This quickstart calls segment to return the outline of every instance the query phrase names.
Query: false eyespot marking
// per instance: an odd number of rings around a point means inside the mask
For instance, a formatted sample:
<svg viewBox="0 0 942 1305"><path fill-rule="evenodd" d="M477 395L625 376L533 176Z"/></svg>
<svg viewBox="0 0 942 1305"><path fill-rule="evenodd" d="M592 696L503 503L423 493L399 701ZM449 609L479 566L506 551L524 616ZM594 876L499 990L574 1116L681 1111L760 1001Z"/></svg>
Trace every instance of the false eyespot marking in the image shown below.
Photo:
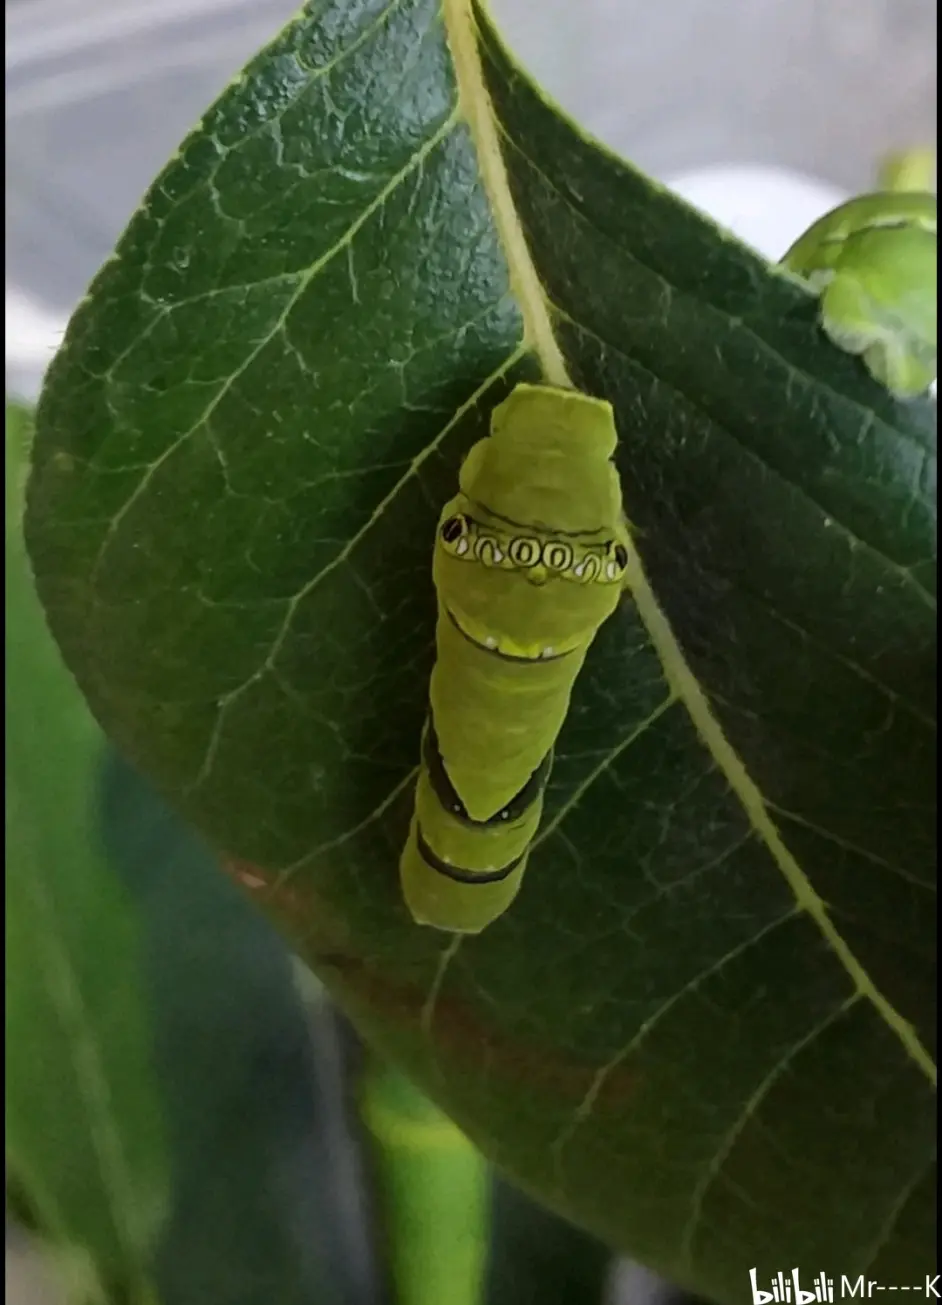
<svg viewBox="0 0 942 1305"><path fill-rule="evenodd" d="M449 546L457 556L462 556L469 552L470 544L470 526L467 518L460 513L447 519L441 526L440 535L444 543Z"/></svg>
<svg viewBox="0 0 942 1305"><path fill-rule="evenodd" d="M566 571L572 566L574 555L572 546L568 542L554 541L548 541L544 547L542 553L542 561L549 570L561 572Z"/></svg>
<svg viewBox="0 0 942 1305"><path fill-rule="evenodd" d="M447 543L452 543L457 541L468 529L466 517L458 516L454 516L447 519L443 524L441 528L441 537Z"/></svg>
<svg viewBox="0 0 942 1305"><path fill-rule="evenodd" d="M536 565L540 561L541 547L539 541L529 537L517 537L512 540L510 546L510 557L514 564L522 568L529 568Z"/></svg>
<svg viewBox="0 0 942 1305"><path fill-rule="evenodd" d="M624 572L627 567L628 561L628 554L627 550L623 544L617 543L611 550L611 559L607 564L606 569L606 573L609 578L613 580L617 578Z"/></svg>
<svg viewBox="0 0 942 1305"><path fill-rule="evenodd" d="M611 538L601 546L596 543L582 545L554 536L544 539L531 535L520 535L507 539L492 527L485 531L478 522L464 513L459 512L447 518L440 527L440 538L449 554L476 562L485 567L507 567L535 573L541 568L544 574L577 580L582 583L602 582L609 583L618 581L626 569L629 559L627 549L623 543Z"/></svg>

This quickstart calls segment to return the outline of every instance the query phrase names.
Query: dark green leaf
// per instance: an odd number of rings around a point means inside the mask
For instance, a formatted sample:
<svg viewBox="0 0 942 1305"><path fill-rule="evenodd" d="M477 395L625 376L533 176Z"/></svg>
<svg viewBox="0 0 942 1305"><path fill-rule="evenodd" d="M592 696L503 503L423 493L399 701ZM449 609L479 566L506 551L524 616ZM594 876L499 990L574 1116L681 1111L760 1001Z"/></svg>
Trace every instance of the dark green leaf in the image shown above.
<svg viewBox="0 0 942 1305"><path fill-rule="evenodd" d="M145 1298L153 1249L169 1196L169 1178L161 1102L152 1060L151 1033L141 977L139 941L133 909L96 846L92 797L99 733L48 635L26 561L21 535L22 493L27 455L28 414L8 404L6 408L6 963L6 1161L9 1176L43 1236L63 1255L87 1257L87 1283L122 1283L135 1303Z"/></svg>
<svg viewBox="0 0 942 1305"><path fill-rule="evenodd" d="M752 1263L765 1275L793 1263L905 1282L929 1268L934 1102L935 407L896 404L824 339L804 291L590 141L541 99L483 26L483 60L462 0L339 3L311 4L212 109L155 186L73 321L44 393L29 518L31 547L52 626L95 711L125 747L222 850L253 866L248 881L291 928L367 1034L393 1054L485 1150L542 1199L668 1275L727 1302L741 1300ZM413 927L398 899L395 865L406 828L432 647L431 536L461 456L513 379L540 372L611 397L618 412L622 481L642 560L632 566L632 595L595 644L560 745L544 827L520 901L493 929L460 944Z"/></svg>

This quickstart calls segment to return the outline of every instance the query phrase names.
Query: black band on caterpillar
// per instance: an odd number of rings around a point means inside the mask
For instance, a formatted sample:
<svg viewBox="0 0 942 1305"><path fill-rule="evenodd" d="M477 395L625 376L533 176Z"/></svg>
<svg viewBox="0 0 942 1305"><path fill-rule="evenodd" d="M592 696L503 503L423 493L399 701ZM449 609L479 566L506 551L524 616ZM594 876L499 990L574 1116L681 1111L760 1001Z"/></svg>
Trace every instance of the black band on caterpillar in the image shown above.
<svg viewBox="0 0 942 1305"><path fill-rule="evenodd" d="M508 878L525 858L526 852L498 870L482 872L464 869L445 862L437 856L426 841L420 827L417 831L417 844L419 853L426 865L438 873L456 882L471 885L495 883Z"/></svg>
<svg viewBox="0 0 942 1305"><path fill-rule="evenodd" d="M551 750L512 800L488 819L481 821L472 819L448 776L442 757L432 718L427 723L423 744L423 759L431 786L443 808L464 824L473 829L484 829L519 819L535 802L546 784L552 767L553 754Z"/></svg>

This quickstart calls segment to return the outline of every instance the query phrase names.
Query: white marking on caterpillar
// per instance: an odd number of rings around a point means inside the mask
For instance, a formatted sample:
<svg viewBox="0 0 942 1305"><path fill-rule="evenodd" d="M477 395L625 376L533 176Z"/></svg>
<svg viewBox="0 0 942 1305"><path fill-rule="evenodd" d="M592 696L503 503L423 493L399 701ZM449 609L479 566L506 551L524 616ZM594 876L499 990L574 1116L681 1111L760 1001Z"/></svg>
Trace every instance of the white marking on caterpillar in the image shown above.
<svg viewBox="0 0 942 1305"><path fill-rule="evenodd" d="M469 545L466 539L462 538L457 543L455 547L456 553L463 554L467 552Z"/></svg>
<svg viewBox="0 0 942 1305"><path fill-rule="evenodd" d="M497 644L497 640L492 636L488 636L485 640L485 646L490 649L496 649L498 645Z"/></svg>
<svg viewBox="0 0 942 1305"><path fill-rule="evenodd" d="M608 578L615 578L618 572L617 565L613 562L609 562L606 567Z"/></svg>

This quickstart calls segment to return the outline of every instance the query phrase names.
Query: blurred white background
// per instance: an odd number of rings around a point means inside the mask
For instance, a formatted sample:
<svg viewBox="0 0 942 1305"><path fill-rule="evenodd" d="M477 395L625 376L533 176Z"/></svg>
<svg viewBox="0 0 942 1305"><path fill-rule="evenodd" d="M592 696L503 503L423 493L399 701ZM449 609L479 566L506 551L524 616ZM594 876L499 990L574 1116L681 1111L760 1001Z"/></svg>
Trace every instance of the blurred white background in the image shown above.
<svg viewBox="0 0 942 1305"><path fill-rule="evenodd" d="M632 0L492 0L489 6L511 45L557 100L600 138L661 180L686 179L686 194L775 258L807 221L847 193L868 188L876 159L888 149L936 139L936 6L933 0L673 0L659 6ZM239 67L297 8L296 0L10 0L7 9L7 381L19 392L32 395L63 321L112 247L143 191L185 133ZM704 177L701 171L727 165L740 169L739 179ZM799 194L786 184L794 173L808 182Z"/></svg>

